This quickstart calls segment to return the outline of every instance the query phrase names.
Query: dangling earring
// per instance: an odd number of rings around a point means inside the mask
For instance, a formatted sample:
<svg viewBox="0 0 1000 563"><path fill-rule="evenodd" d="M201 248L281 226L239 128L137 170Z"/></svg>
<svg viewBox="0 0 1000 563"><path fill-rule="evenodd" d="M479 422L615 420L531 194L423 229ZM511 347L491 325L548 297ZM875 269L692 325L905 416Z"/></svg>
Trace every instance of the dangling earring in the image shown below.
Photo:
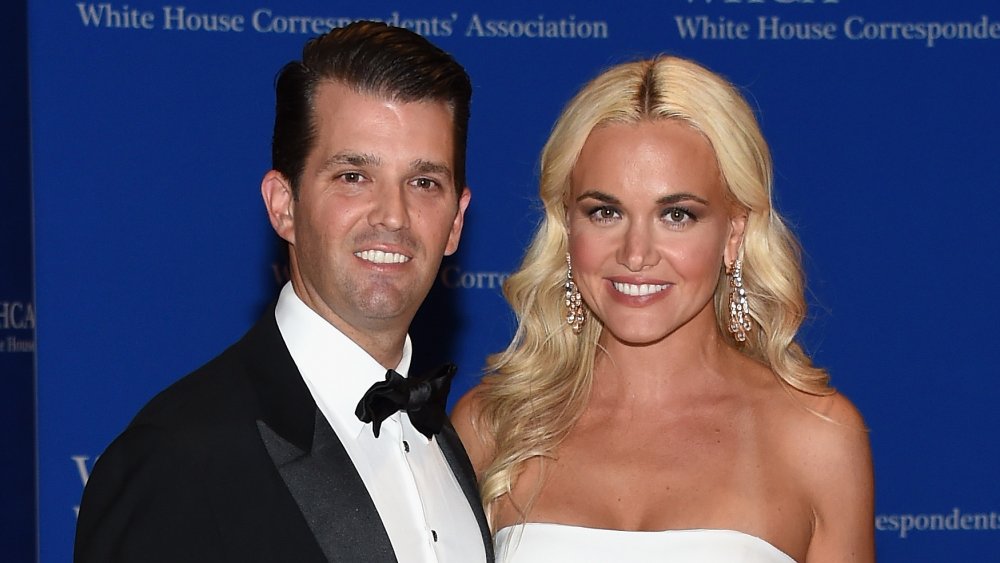
<svg viewBox="0 0 1000 563"><path fill-rule="evenodd" d="M570 253L566 253L567 269L565 287L565 305L567 309L566 321L576 335L580 333L586 320L586 313L583 307L582 301L582 297L573 279L572 272L572 267Z"/></svg>
<svg viewBox="0 0 1000 563"><path fill-rule="evenodd" d="M731 290L729 297L730 315L729 331L738 342L745 342L752 325L750 314L742 277L742 264L740 259L736 259L729 274L729 283Z"/></svg>

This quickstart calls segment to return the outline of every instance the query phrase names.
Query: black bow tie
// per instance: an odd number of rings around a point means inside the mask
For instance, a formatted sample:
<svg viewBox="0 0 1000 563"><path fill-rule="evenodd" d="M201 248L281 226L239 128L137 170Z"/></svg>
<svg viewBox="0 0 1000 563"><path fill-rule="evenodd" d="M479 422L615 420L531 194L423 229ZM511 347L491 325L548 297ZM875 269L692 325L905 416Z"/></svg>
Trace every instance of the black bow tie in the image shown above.
<svg viewBox="0 0 1000 563"><path fill-rule="evenodd" d="M406 411L414 427L429 439L441 430L446 419L445 407L452 379L457 369L455 365L448 363L432 372L416 377L406 378L390 368L387 372L386 379L372 385L359 402L356 411L357 417L363 422L372 422L375 438L379 436L381 422L398 411Z"/></svg>

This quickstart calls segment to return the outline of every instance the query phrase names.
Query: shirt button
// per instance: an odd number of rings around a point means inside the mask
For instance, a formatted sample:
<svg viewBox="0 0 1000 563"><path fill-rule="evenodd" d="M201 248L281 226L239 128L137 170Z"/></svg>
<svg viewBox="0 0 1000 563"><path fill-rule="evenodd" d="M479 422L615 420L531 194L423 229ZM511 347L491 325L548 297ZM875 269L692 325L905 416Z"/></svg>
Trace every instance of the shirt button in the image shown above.
<svg viewBox="0 0 1000 563"><path fill-rule="evenodd" d="M410 452L410 447L407 441L404 440L402 443L405 452L408 453Z"/></svg>

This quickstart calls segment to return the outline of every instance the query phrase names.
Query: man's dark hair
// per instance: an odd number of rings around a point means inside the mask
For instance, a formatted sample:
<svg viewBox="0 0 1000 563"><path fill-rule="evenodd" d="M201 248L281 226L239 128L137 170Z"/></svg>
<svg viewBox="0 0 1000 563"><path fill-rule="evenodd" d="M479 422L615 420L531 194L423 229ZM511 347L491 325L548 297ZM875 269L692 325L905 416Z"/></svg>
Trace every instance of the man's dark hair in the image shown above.
<svg viewBox="0 0 1000 563"><path fill-rule="evenodd" d="M465 187L465 160L471 91L470 79L462 66L448 54L414 32L377 22L359 21L309 40L304 48L301 61L292 61L284 66L276 79L276 109L272 145L272 167L287 178L297 199L306 160L315 143L316 128L314 98L317 87L322 81L333 80L338 81L360 92L406 103L424 101L444 102L451 111L453 120L455 181L457 191Z"/></svg>

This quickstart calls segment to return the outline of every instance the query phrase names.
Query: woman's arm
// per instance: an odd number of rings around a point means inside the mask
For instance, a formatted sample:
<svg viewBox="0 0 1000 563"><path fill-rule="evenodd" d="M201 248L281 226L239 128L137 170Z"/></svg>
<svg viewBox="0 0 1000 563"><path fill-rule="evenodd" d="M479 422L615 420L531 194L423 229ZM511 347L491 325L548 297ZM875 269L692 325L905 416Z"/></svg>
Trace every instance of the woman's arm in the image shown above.
<svg viewBox="0 0 1000 563"><path fill-rule="evenodd" d="M874 485L872 461L867 430L860 414L847 398L839 393L824 399L823 415L831 420L818 425L813 437L805 447L804 460L807 464L808 482L814 501L814 530L807 553L806 563L851 562L874 562Z"/></svg>

